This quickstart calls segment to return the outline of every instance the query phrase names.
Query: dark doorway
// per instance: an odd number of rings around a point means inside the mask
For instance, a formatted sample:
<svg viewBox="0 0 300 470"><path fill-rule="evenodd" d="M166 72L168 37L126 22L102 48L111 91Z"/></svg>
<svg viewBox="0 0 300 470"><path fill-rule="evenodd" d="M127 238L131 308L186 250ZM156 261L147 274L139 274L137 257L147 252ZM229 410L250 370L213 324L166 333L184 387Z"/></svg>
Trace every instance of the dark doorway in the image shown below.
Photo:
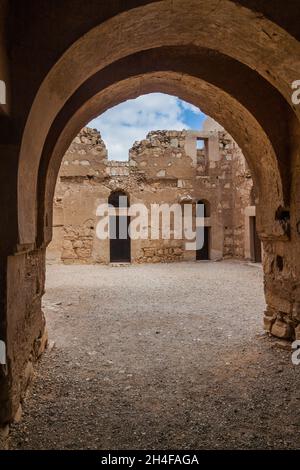
<svg viewBox="0 0 300 470"><path fill-rule="evenodd" d="M196 260L209 260L209 247L210 231L210 227L204 227L204 244L202 248L197 250L196 251Z"/></svg>
<svg viewBox="0 0 300 470"><path fill-rule="evenodd" d="M203 217L210 217L210 205L208 201L204 200L201 200L197 201L197 206L202 206L202 211Z"/></svg>
<svg viewBox="0 0 300 470"><path fill-rule="evenodd" d="M110 262L131 262L131 242L128 230L130 222L130 216L124 215L121 211L129 207L129 203L127 195L121 191L114 191L109 197L108 203L115 208L117 214L110 215L109 220L110 248Z"/></svg>
<svg viewBox="0 0 300 470"><path fill-rule="evenodd" d="M262 262L261 242L258 236L256 228L256 217L251 215L250 220L250 240L251 246L250 244L251 250L251 258L252 262Z"/></svg>
<svg viewBox="0 0 300 470"><path fill-rule="evenodd" d="M130 221L130 216L125 216L117 215L115 216L110 216L110 227L115 226L116 232L116 236L112 237L110 231L110 262L131 262L130 243L130 238L128 234L128 228ZM127 227L127 238L121 238L122 233L120 235L122 225Z"/></svg>

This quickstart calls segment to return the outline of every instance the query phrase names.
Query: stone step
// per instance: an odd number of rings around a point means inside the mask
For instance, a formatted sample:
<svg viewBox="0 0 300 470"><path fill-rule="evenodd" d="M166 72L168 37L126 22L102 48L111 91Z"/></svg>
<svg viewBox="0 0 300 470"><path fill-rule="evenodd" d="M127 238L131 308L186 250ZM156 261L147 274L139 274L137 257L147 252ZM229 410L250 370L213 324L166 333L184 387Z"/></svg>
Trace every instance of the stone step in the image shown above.
<svg viewBox="0 0 300 470"><path fill-rule="evenodd" d="M113 262L115 263L110 263L109 266L114 267L127 267L131 266L131 264L127 262Z"/></svg>

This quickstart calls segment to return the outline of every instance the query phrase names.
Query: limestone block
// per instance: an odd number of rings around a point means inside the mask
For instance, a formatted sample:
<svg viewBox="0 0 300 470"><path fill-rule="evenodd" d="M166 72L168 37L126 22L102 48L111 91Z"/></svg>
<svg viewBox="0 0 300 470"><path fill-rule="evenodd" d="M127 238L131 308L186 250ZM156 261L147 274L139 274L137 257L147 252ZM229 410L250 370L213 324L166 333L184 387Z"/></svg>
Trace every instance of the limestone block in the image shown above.
<svg viewBox="0 0 300 470"><path fill-rule="evenodd" d="M143 248L144 254L146 257L150 257L154 256L155 252L153 248Z"/></svg>
<svg viewBox="0 0 300 470"><path fill-rule="evenodd" d="M273 324L274 323L274 319L271 317L269 317L265 316L263 320L264 324L263 323L264 330L270 332Z"/></svg>
<svg viewBox="0 0 300 470"><path fill-rule="evenodd" d="M81 248L80 248L76 250L76 255L77 253L78 258L82 259L89 258L91 255L91 253L89 249Z"/></svg>
<svg viewBox="0 0 300 470"><path fill-rule="evenodd" d="M73 248L73 246L71 240L65 239L64 238L63 245L63 249L66 250L72 250Z"/></svg>
<svg viewBox="0 0 300 470"><path fill-rule="evenodd" d="M66 250L64 249L62 253L62 259L76 259L77 257L75 252L73 251L75 250Z"/></svg>
<svg viewBox="0 0 300 470"><path fill-rule="evenodd" d="M292 333L291 328L291 326L284 322L280 320L276 320L271 329L271 334L277 337L281 338L286 339L290 338Z"/></svg>

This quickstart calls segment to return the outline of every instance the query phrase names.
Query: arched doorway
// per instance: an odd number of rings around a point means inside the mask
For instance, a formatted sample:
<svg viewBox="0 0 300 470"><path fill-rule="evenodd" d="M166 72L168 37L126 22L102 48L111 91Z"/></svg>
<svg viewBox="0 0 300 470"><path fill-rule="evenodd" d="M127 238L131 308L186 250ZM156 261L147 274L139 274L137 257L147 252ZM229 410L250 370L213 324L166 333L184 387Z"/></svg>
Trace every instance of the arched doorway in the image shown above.
<svg viewBox="0 0 300 470"><path fill-rule="evenodd" d="M256 227L256 216L251 216L249 217L250 229L250 243L251 261L255 262L256 263L260 263L262 260L262 255L261 242L258 235Z"/></svg>
<svg viewBox="0 0 300 470"><path fill-rule="evenodd" d="M14 97L18 97L19 106L15 106L12 122L19 123L16 134L23 140L7 148L8 171L4 173L3 198L7 223L2 223L4 262L3 305L7 305L2 321L11 365L7 378L1 380L1 389L10 391L3 393L2 422L10 421L16 410L20 393L20 380L34 341L44 329L41 311L36 298L43 293L44 249L51 238L53 194L60 161L70 142L84 123L114 104L137 94L156 90L172 92L196 104L226 126L249 159L258 187L257 225L264 238L264 245L268 250L268 261L265 265L265 287L268 305L264 328L282 337L294 336L295 324L289 321L282 323L282 305L287 306L283 316L288 317L297 305L298 297L294 288L294 280L299 278L297 259L299 240L297 233L298 209L296 195L298 191L299 122L300 108L292 109L291 96L291 83L298 75L299 44L285 23L290 18L294 25L295 14L288 8L283 21L277 18L278 9L268 14L260 14L260 8L237 7L237 2L226 0L213 13L209 2L188 1L190 14L183 14L182 2L175 0L134 3L135 9L107 9L107 16L97 17L104 10L98 8L94 15L70 15L77 19L72 28L61 27L62 34L59 43L45 40L53 30L50 21L65 21L64 8L59 4L59 15L43 14L43 26L28 28L26 38L17 37L13 44L15 61L30 54L33 44L37 45L36 57L44 62L30 69L32 90L28 90L28 78L14 83ZM280 206L289 208L291 213L292 239L274 215ZM276 256L283 256L286 261L285 277L275 266ZM28 286L28 272L36 270L37 282L30 292ZM23 69L27 78L28 66L26 60L20 60L20 77ZM27 261L29 250L33 250L34 262ZM43 38L48 48L38 50ZM11 14L11 22L19 20L20 16ZM32 20L38 21L40 17L28 14ZM19 168L13 168L13 162L19 162ZM19 296L15 295L17 278ZM30 300L21 303L22 295ZM272 327L278 315L277 326ZM175 30L180 22L180 31ZM29 278L34 279L35 271Z"/></svg>
<svg viewBox="0 0 300 470"><path fill-rule="evenodd" d="M262 263L262 243L259 237L257 229L256 208L256 198L255 189L253 185L250 194L250 206L246 208L245 213L245 228L248 233L245 239L246 242L245 247L245 257L255 263Z"/></svg>
<svg viewBox="0 0 300 470"><path fill-rule="evenodd" d="M121 191L113 191L108 198L108 202L112 210L109 217L109 228L110 250L110 263L129 263L131 260L131 246L129 232L128 230L130 221L130 216L127 215L127 209L129 206L129 200L125 192Z"/></svg>

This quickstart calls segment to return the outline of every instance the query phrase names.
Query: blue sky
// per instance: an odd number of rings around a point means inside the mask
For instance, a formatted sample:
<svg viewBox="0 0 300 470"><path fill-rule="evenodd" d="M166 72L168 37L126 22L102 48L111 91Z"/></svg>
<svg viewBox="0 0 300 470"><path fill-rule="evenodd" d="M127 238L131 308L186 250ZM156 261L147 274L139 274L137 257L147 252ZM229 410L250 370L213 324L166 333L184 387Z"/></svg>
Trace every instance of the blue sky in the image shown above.
<svg viewBox="0 0 300 470"><path fill-rule="evenodd" d="M129 100L114 107L108 110L100 116L88 123L88 126L99 130L108 150L108 158L111 160L127 160L129 150L135 141L144 139L149 131L154 130L171 130L194 129L201 129L206 115L193 105L181 100L175 96L159 93L150 93L152 94L143 95L133 100Z"/></svg>

